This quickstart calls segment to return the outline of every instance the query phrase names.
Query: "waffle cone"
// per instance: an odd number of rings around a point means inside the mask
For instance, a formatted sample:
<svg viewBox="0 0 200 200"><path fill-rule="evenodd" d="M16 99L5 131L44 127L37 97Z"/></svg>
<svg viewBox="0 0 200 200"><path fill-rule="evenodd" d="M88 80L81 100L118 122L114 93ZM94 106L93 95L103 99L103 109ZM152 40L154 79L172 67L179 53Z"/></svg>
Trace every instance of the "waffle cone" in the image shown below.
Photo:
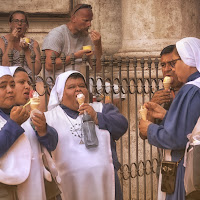
<svg viewBox="0 0 200 200"><path fill-rule="evenodd" d="M79 104L80 107L83 103L84 105L84 99L83 98L81 99L77 99L77 100Z"/></svg>
<svg viewBox="0 0 200 200"><path fill-rule="evenodd" d="M85 96L82 94L78 94L76 100L77 98L77 100L79 104L80 107L83 103L84 105L85 100Z"/></svg>
<svg viewBox="0 0 200 200"><path fill-rule="evenodd" d="M163 83L164 89L166 90L170 89L171 83Z"/></svg>
<svg viewBox="0 0 200 200"><path fill-rule="evenodd" d="M148 111L146 107L142 106L141 105L141 109L139 111L140 114L142 119L145 120L147 120L147 113Z"/></svg>
<svg viewBox="0 0 200 200"><path fill-rule="evenodd" d="M30 104L31 110L38 109L40 105L40 99L38 98L32 98L30 99L31 103Z"/></svg>

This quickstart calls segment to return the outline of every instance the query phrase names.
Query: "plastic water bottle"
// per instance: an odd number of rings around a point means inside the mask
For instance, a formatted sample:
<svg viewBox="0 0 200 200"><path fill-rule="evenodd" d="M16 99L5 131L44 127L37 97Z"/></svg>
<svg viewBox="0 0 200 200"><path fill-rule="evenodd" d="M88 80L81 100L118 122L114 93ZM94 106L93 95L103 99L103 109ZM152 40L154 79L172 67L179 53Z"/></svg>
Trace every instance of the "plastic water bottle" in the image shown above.
<svg viewBox="0 0 200 200"><path fill-rule="evenodd" d="M88 113L84 113L83 116L82 120L83 120L82 126L82 130L84 134L84 141L85 145L88 149L91 148L97 147L99 143L96 133L95 126L95 124L91 117Z"/></svg>

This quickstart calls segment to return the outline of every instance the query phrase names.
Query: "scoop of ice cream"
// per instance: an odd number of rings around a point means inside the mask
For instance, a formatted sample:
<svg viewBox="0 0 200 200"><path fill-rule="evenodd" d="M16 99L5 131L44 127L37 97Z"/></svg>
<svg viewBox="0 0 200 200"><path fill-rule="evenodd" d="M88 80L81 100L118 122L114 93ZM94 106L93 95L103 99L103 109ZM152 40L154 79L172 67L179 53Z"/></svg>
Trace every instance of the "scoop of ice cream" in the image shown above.
<svg viewBox="0 0 200 200"><path fill-rule="evenodd" d="M81 93L77 95L77 98L76 98L79 104L80 107L83 103L84 105L85 99L85 98L84 94Z"/></svg>
<svg viewBox="0 0 200 200"><path fill-rule="evenodd" d="M145 120L147 120L147 113L148 111L146 107L145 106L141 106L140 110L139 111L140 114L142 119Z"/></svg>
<svg viewBox="0 0 200 200"><path fill-rule="evenodd" d="M32 95L32 98L30 98L30 104L31 110L38 109L40 104L40 100L39 95L35 90Z"/></svg>
<svg viewBox="0 0 200 200"><path fill-rule="evenodd" d="M170 89L171 84L172 82L172 78L168 76L166 76L163 81L163 85L165 89Z"/></svg>
<svg viewBox="0 0 200 200"><path fill-rule="evenodd" d="M164 81L163 79L163 83L171 83L172 82L172 78L169 76L165 76Z"/></svg>

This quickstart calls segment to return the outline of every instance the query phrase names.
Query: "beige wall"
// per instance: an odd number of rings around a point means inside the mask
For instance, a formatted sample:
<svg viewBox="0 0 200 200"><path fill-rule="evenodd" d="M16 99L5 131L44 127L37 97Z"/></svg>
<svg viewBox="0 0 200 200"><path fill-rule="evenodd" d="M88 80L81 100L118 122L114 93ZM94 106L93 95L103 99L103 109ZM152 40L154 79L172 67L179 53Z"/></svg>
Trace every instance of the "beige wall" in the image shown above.
<svg viewBox="0 0 200 200"><path fill-rule="evenodd" d="M4 35L8 33L9 32L8 17L10 12L17 10L22 10L28 13L29 19L29 27L28 31L26 35L29 37L32 37L39 42L40 46L42 46L42 43L44 38L48 33L51 29L67 22L69 15L70 10L72 5L71 4L71 0L57 0L56 3L52 0L25 0L27 1L21 0L0 0L1 7L0 10L0 35Z"/></svg>
<svg viewBox="0 0 200 200"><path fill-rule="evenodd" d="M199 22L200 16L200 0L172 0L168 3L164 0L140 0L142 1L126 0L62 0L55 1L51 0L35 0L31 1L13 0L0 0L1 5L0 14L0 34L2 35L9 31L7 23L8 16L4 14L12 10L21 9L30 13L32 17L29 17L30 25L28 36L35 38L39 43L41 45L46 34L53 28L61 24L66 23L72 4L83 3L88 3L92 5L94 14L92 25L92 28L100 32L102 36L103 49L105 54L114 54L122 56L158 56L161 49L167 45L174 43L181 38L189 36L200 37L200 26Z"/></svg>
<svg viewBox="0 0 200 200"><path fill-rule="evenodd" d="M16 10L23 10L29 13L36 13L34 12L40 13L38 12L45 13L59 13L61 14L66 13L70 11L70 0L55 0L57 1L49 0L0 0L1 6L0 12L8 12Z"/></svg>
<svg viewBox="0 0 200 200"><path fill-rule="evenodd" d="M200 37L200 26L199 22L200 14L200 0L174 0L168 1L168 3L164 0L147 0L135 1L135 2L128 0L122 0L122 20L123 24L122 29L122 45L119 51L124 56L140 56L159 55L160 50L167 45L175 43L178 40L184 37L192 36L196 37Z"/></svg>

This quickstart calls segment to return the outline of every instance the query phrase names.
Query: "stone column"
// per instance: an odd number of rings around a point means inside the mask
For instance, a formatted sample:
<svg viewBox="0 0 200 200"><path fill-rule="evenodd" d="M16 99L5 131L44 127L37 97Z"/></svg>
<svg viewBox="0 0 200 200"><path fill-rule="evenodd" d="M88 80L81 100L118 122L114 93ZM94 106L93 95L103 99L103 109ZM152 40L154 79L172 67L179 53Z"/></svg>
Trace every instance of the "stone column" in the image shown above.
<svg viewBox="0 0 200 200"><path fill-rule="evenodd" d="M181 38L191 36L200 38L200 27L199 23L200 15L200 0L172 0L167 2L164 0L145 0L139 1L121 0L122 18L122 44L120 49L117 54L123 57L126 56L134 57L132 56L142 57L149 56L153 56L157 57L163 48L168 45L173 44Z"/></svg>

